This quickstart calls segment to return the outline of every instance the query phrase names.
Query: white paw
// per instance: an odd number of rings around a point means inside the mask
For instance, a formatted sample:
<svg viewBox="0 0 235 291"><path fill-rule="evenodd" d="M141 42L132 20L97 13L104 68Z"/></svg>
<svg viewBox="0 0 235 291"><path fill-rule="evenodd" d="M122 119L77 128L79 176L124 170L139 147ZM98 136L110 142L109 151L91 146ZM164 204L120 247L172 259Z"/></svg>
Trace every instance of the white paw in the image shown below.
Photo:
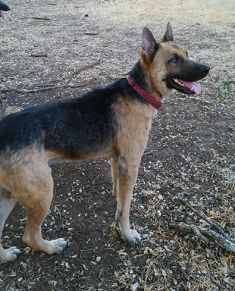
<svg viewBox="0 0 235 291"><path fill-rule="evenodd" d="M128 232L124 233L123 234L123 239L127 241L128 243L133 244L137 244L141 241L141 237L139 233L135 230L130 229Z"/></svg>
<svg viewBox="0 0 235 291"><path fill-rule="evenodd" d="M67 245L67 243L65 239L63 238L58 238L60 239L51 240L50 243L52 245L53 253L57 253L58 254L62 252Z"/></svg>
<svg viewBox="0 0 235 291"><path fill-rule="evenodd" d="M9 247L11 248L5 249L0 253L0 261L4 263L11 262L15 260L21 252L17 247Z"/></svg>

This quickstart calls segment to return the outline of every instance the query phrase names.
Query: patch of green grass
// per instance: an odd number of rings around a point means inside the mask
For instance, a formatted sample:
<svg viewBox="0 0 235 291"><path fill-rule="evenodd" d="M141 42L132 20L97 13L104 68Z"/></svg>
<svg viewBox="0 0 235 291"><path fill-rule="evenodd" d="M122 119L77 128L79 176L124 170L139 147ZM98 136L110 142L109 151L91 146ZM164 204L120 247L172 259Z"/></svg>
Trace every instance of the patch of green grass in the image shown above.
<svg viewBox="0 0 235 291"><path fill-rule="evenodd" d="M230 99L234 98L234 84L231 82L226 82L222 84L221 84L217 87L215 97L219 102L223 102L227 100L232 100Z"/></svg>

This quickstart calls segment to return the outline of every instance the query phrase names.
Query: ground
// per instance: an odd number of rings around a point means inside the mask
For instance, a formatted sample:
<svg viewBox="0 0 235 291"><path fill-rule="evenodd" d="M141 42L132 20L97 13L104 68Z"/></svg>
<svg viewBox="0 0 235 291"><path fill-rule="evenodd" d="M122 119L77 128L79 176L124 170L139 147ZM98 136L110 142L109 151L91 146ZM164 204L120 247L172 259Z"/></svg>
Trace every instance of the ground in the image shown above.
<svg viewBox="0 0 235 291"><path fill-rule="evenodd" d="M106 85L117 78L125 76L137 60L140 52L142 28L147 25L159 40L164 32L167 22L171 20L176 40L188 48L191 56L210 65L211 73L202 83L204 91L201 97L187 96L176 93L166 100L164 108L159 111L153 125L148 145L142 160L137 184L134 191L131 215L132 224L141 233L143 240L139 246L130 246L121 240L114 220L115 199L111 194L112 187L109 161L64 163L52 166L55 183L55 193L50 213L43 226L44 236L52 239L64 236L69 242L68 248L60 255L51 256L33 251L20 241L26 221L23 209L17 206L9 218L3 236L3 246L18 245L23 253L14 263L0 265L0 290L209 290L235 290L235 256L212 244L205 244L191 236L185 236L171 227L172 223L183 221L189 223L206 225L176 199L183 196L186 201L231 232L235 226L235 104L234 100L235 60L235 1L225 1L191 1L170 0L94 1L94 0L7 1L11 9L7 21L0 23L1 62L0 79L0 114L46 102L78 97L92 88Z"/></svg>

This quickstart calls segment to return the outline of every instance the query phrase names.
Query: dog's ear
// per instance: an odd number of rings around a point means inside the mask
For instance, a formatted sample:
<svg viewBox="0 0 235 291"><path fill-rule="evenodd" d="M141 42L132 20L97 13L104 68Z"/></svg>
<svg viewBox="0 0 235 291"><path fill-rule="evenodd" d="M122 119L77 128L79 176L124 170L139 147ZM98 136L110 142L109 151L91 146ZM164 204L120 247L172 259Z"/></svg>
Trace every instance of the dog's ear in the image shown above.
<svg viewBox="0 0 235 291"><path fill-rule="evenodd" d="M157 50L158 46L158 44L155 39L151 31L146 27L144 27L143 32L143 42L142 47L144 51L148 57L151 62Z"/></svg>
<svg viewBox="0 0 235 291"><path fill-rule="evenodd" d="M169 21L167 24L167 28L165 33L162 39L162 42L173 41L174 39L173 34L173 30L171 25Z"/></svg>

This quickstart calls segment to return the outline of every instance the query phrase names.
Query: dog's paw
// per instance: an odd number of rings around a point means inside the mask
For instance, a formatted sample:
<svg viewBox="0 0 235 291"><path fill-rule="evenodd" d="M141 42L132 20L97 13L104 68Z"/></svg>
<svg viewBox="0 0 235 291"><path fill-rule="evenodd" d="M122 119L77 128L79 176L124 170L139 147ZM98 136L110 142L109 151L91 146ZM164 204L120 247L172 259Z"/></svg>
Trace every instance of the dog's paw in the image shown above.
<svg viewBox="0 0 235 291"><path fill-rule="evenodd" d="M139 233L135 230L130 229L128 232L129 233L123 234L123 239L127 241L128 243L133 244L137 244L141 241L141 237Z"/></svg>
<svg viewBox="0 0 235 291"><path fill-rule="evenodd" d="M0 254L0 261L4 263L11 262L15 260L21 253L21 252L18 248L14 246L15 247L11 247L7 249L4 249Z"/></svg>
<svg viewBox="0 0 235 291"><path fill-rule="evenodd" d="M61 238L53 240L50 241L51 247L51 255L52 253L56 253L58 254L62 253L62 251L66 248L67 244L66 240L64 238Z"/></svg>

